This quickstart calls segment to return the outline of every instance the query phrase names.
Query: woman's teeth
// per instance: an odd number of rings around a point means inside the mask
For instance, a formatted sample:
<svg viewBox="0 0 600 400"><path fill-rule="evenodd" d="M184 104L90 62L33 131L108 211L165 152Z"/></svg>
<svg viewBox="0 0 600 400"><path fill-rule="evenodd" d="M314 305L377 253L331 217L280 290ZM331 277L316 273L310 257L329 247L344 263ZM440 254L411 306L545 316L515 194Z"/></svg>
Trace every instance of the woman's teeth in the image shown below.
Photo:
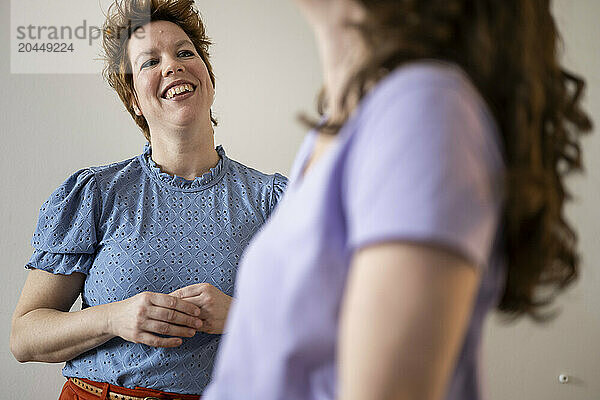
<svg viewBox="0 0 600 400"><path fill-rule="evenodd" d="M194 91L194 87L190 84L183 84L171 88L166 92L165 97L167 99L172 99L175 95L187 92L192 92Z"/></svg>

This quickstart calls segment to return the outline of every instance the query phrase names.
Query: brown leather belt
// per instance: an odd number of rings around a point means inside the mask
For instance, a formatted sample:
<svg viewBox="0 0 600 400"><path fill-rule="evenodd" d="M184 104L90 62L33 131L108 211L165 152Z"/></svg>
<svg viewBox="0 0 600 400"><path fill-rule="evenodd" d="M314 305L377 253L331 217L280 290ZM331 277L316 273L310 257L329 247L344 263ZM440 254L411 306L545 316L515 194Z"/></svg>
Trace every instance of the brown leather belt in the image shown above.
<svg viewBox="0 0 600 400"><path fill-rule="evenodd" d="M163 399L178 400L178 398L171 395L167 395L159 397L151 396L143 397L139 397L127 395L120 393L109 391L107 398L111 400L159 400ZM83 381L77 378L69 378L69 380L77 386L87 392L101 397L103 389L102 388Z"/></svg>

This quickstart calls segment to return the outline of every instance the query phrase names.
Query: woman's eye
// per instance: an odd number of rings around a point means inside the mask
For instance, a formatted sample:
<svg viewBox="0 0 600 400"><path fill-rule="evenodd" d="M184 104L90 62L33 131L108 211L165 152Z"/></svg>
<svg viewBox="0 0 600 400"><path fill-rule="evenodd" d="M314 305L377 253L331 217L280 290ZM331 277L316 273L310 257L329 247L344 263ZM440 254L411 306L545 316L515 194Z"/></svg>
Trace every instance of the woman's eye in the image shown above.
<svg viewBox="0 0 600 400"><path fill-rule="evenodd" d="M150 59L142 64L140 69L145 69L143 68L149 67L156 64L157 62L158 61L154 59Z"/></svg>
<svg viewBox="0 0 600 400"><path fill-rule="evenodd" d="M179 51L178 54L179 57L187 57L196 55L191 51L189 50L181 50L183 51Z"/></svg>

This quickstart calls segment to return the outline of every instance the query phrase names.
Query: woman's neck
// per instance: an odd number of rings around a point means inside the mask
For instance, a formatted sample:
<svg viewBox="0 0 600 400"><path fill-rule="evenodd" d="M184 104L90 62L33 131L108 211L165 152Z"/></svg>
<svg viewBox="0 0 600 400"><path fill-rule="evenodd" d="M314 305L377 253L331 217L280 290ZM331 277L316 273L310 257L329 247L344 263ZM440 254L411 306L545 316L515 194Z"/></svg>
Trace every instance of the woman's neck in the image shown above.
<svg viewBox="0 0 600 400"><path fill-rule="evenodd" d="M162 172L192 180L196 177L201 176L212 168L216 166L219 160L219 156L214 147L214 137L212 126L209 126L210 132L206 128L199 133L192 134L188 132L177 132L173 131L165 132L151 132L152 160L161 167Z"/></svg>
<svg viewBox="0 0 600 400"><path fill-rule="evenodd" d="M341 0L336 2L323 12L324 18L313 18L312 23L320 55L328 107L327 113L332 121L342 112L339 108L343 92L351 75L361 63L365 54L365 47L359 31L347 25L360 22L364 16L363 9L354 2Z"/></svg>

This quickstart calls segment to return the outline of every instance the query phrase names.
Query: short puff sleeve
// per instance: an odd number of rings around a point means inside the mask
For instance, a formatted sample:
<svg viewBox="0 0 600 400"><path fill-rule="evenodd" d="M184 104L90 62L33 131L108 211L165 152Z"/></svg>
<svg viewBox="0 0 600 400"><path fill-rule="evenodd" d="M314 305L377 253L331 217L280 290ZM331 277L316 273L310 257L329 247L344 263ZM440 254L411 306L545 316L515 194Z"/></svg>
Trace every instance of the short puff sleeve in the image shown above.
<svg viewBox="0 0 600 400"><path fill-rule="evenodd" d="M269 214L271 214L274 209L281 199L287 187L288 179L279 173L275 173L273 176L273 183L271 196L270 203L270 207Z"/></svg>
<svg viewBox="0 0 600 400"><path fill-rule="evenodd" d="M487 262L497 230L501 201L503 166L495 125L487 113L487 109L475 90L467 90L464 84L447 84L436 78L435 85L416 76L416 81L406 90L395 90L393 81L366 105L346 162L343 187L346 204L349 244L352 249L379 242L396 240L437 245L457 253L478 266L484 266Z"/></svg>
<svg viewBox="0 0 600 400"><path fill-rule="evenodd" d="M93 262L97 243L96 228L100 204L97 186L93 171L89 169L83 169L70 176L49 198L41 207L37 225L32 241L35 250L25 268L44 270L51 273L68 275L77 272L87 274Z"/></svg>

